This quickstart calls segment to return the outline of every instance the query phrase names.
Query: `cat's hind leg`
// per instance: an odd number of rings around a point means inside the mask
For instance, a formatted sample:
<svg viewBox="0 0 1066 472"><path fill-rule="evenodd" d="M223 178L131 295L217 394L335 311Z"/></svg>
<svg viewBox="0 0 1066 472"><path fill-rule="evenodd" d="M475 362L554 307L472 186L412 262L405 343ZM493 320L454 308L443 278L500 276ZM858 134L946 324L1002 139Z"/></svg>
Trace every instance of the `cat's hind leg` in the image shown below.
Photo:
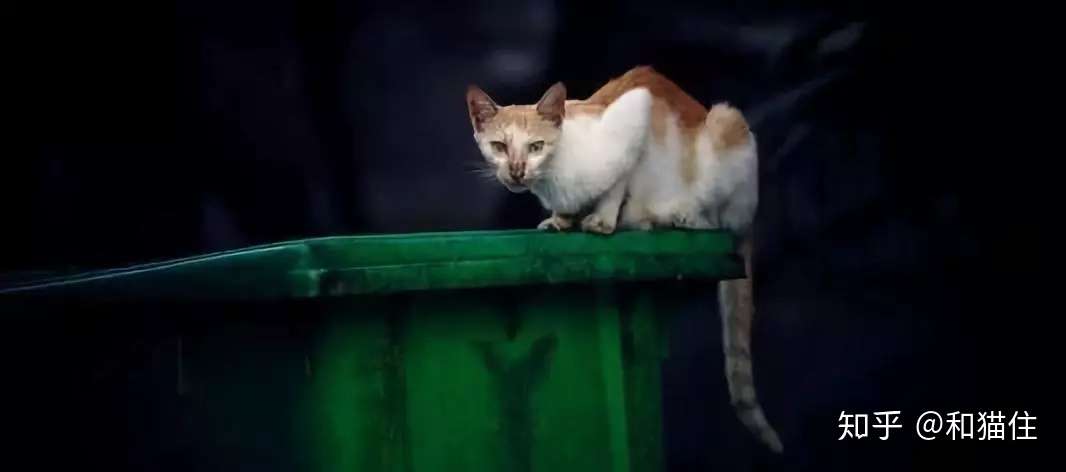
<svg viewBox="0 0 1066 472"><path fill-rule="evenodd" d="M702 207L698 201L694 200L683 199L677 200L661 207L661 212L670 227L684 229L713 229L717 227L714 215L707 209Z"/></svg>
<svg viewBox="0 0 1066 472"><path fill-rule="evenodd" d="M672 226L676 228L687 229L713 229L717 227L714 221L710 218L706 212L701 212L697 207L676 212L672 216Z"/></svg>

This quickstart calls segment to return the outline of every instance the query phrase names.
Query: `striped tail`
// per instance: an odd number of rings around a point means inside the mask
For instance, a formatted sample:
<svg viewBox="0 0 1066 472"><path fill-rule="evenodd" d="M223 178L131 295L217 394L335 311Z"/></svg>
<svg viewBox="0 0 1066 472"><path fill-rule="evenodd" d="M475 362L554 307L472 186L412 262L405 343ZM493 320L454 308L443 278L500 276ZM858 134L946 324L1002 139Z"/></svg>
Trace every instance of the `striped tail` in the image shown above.
<svg viewBox="0 0 1066 472"><path fill-rule="evenodd" d="M783 452L783 446L776 432L769 423L756 397L751 358L751 328L754 312L753 290L751 265L752 243L750 236L742 239L740 247L748 277L743 279L725 280L719 282L719 307L722 324L725 370L731 403L735 409L739 419L743 424L774 452L779 453Z"/></svg>

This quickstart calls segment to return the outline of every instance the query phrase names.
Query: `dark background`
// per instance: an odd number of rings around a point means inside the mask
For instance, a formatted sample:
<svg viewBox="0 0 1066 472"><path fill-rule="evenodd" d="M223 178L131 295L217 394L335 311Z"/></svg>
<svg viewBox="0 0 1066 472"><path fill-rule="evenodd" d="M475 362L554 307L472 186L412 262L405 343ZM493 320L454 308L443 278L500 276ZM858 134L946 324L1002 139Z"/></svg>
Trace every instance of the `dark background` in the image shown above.
<svg viewBox="0 0 1066 472"><path fill-rule="evenodd" d="M41 5L14 8L15 38L9 66L13 144L0 173L6 242L0 253L0 269L13 271L121 266L288 239L341 234L533 227L545 215L531 195L515 195L471 173L478 157L462 98L467 84L476 82L500 103L533 102L558 79L578 98L634 65L652 64L705 104L725 99L744 110L761 145L761 197L756 274L759 281L755 368L762 401L786 443L786 457L769 458L730 415L721 381L691 375L693 369L720 365L717 323L700 305L683 317L666 381L667 458L673 470L772 466L774 470L918 469L945 458L955 467L1024 463L1055 434L1057 411L1046 401L1043 383L1061 371L1041 323L1062 311L1040 304L1054 280L1036 234L1054 200L1035 165L1051 158L1033 139L1040 131L1031 109L1042 107L1036 82L1048 31L1011 25L1021 6L956 9L895 2L554 2L539 0L502 2L190 1L176 3ZM1039 441L1027 443L923 443L913 438L913 420L923 410L1026 410L1037 416ZM841 410L903 409L905 428L896 442L838 443L837 416Z"/></svg>

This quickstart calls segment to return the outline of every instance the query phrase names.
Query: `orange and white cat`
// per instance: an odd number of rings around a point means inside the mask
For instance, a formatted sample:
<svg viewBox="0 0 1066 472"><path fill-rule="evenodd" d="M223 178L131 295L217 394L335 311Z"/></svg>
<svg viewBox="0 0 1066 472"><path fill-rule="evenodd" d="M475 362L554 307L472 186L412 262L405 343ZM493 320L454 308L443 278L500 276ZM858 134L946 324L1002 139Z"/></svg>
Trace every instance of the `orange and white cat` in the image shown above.
<svg viewBox="0 0 1066 472"><path fill-rule="evenodd" d="M727 229L737 234L748 277L718 283L726 377L731 400L740 420L774 451L784 449L774 429L770 426L755 394L750 352L751 326L754 314L752 274L752 228L758 204L758 153L754 136L741 112L728 104L719 103L707 109L665 76L644 65L613 79L585 100L567 100L565 87L560 83L553 85L535 105L499 106L477 86L469 86L466 99L474 135L484 159L494 168L497 179L513 192L531 191L552 214L540 227L566 230L578 225L585 231L611 235L617 228L649 230L655 228Z"/></svg>

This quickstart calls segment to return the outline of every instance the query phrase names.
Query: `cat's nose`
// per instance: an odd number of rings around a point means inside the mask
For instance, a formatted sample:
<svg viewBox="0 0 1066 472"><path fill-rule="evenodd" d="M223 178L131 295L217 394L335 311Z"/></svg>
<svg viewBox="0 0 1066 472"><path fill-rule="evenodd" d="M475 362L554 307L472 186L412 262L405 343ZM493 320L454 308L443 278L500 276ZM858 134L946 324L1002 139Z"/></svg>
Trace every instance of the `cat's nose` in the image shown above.
<svg viewBox="0 0 1066 472"><path fill-rule="evenodd" d="M524 178L525 170L525 161L514 161L510 163L509 170L510 176L514 181L519 183L523 182Z"/></svg>

